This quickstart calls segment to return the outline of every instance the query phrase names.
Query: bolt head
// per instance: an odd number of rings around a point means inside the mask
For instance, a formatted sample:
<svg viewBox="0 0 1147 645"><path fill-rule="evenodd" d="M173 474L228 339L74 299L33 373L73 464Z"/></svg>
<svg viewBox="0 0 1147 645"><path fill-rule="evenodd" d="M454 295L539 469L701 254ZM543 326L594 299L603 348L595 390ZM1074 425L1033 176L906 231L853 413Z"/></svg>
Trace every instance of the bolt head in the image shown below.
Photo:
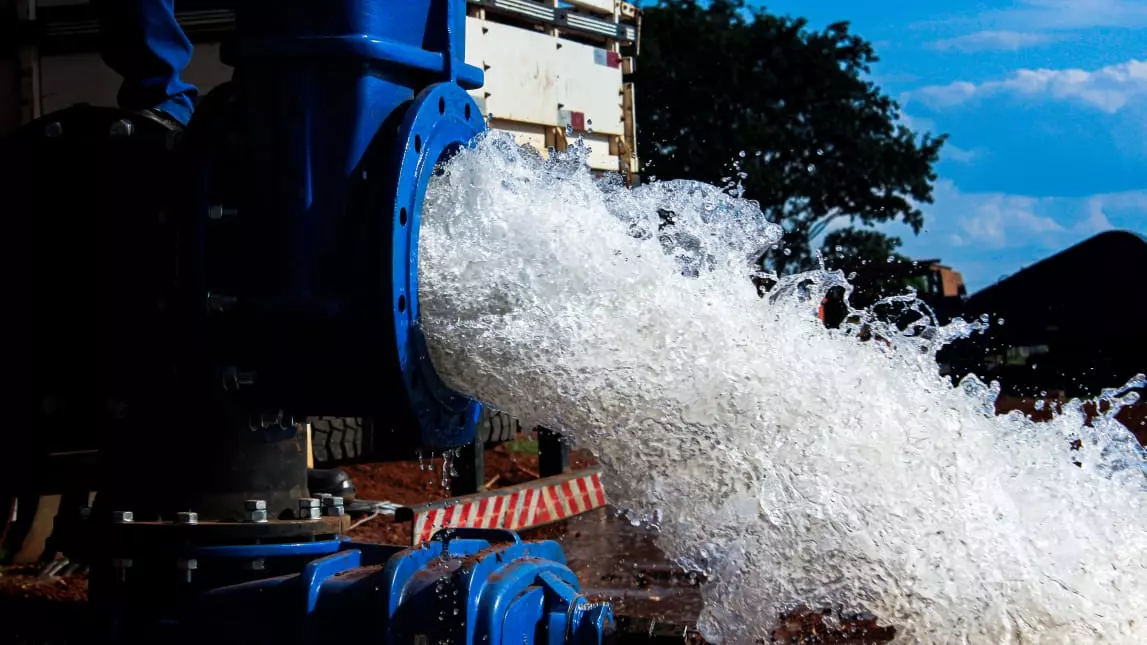
<svg viewBox="0 0 1147 645"><path fill-rule="evenodd" d="M198 564L197 559L182 559L177 562L177 565L180 570L189 571L195 570L198 568Z"/></svg>
<svg viewBox="0 0 1147 645"><path fill-rule="evenodd" d="M133 561L129 558L116 558L112 560L112 565L114 568L121 569L131 568L133 565Z"/></svg>
<svg viewBox="0 0 1147 645"><path fill-rule="evenodd" d="M57 122L53 122L46 125L44 131L44 136L51 138L60 137L63 133L63 127L61 123Z"/></svg>
<svg viewBox="0 0 1147 645"><path fill-rule="evenodd" d="M268 512L263 508L262 510L251 510L245 511L245 519L247 522L260 523L266 523L268 520Z"/></svg>
<svg viewBox="0 0 1147 645"><path fill-rule="evenodd" d="M339 506L343 506L344 502L342 497L327 494L321 498L321 502L323 507Z"/></svg>
<svg viewBox="0 0 1147 645"><path fill-rule="evenodd" d="M189 525L198 524L198 514L194 512L178 512L176 516L176 523Z"/></svg>
<svg viewBox="0 0 1147 645"><path fill-rule="evenodd" d="M266 510L267 508L266 501L258 499L246 500L245 506L246 510L252 511L257 510Z"/></svg>
<svg viewBox="0 0 1147 645"><path fill-rule="evenodd" d="M329 516L341 516L345 515L345 507L340 505L338 506L329 506L322 509L324 515Z"/></svg>
<svg viewBox="0 0 1147 645"><path fill-rule="evenodd" d="M265 570L265 559L255 559L244 564L244 569L251 571L260 571Z"/></svg>
<svg viewBox="0 0 1147 645"><path fill-rule="evenodd" d="M129 523L134 521L133 511L112 511L111 516L113 522L118 523Z"/></svg>
<svg viewBox="0 0 1147 645"><path fill-rule="evenodd" d="M317 520L322 518L321 508L313 507L315 508L299 508L299 519L306 520Z"/></svg>
<svg viewBox="0 0 1147 645"><path fill-rule="evenodd" d="M317 498L300 498L298 501L298 507L301 509L312 508L316 508L320 507L320 500Z"/></svg>
<svg viewBox="0 0 1147 645"><path fill-rule="evenodd" d="M134 132L134 125L129 119L120 119L112 124L109 129L109 135L113 137L130 137Z"/></svg>

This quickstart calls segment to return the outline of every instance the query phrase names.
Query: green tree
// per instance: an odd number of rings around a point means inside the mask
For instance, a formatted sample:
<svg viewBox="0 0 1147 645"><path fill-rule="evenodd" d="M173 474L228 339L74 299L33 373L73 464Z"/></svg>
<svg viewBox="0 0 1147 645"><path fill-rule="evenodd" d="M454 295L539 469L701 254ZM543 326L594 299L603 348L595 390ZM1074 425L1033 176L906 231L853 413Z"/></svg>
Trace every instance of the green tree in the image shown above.
<svg viewBox="0 0 1147 645"><path fill-rule="evenodd" d="M866 253L878 251L886 258L900 241L862 227L898 219L918 233L924 221L918 204L931 202L934 165L946 136L917 135L899 122L899 106L863 76L878 59L870 43L851 33L847 23L835 23L821 32L808 30L806 20L772 15L741 0L664 0L644 10L641 49L634 81L641 90L638 103L639 151L646 173L662 179L685 178L720 184L741 181L745 197L759 202L765 215L784 226L787 253L773 252L762 259L766 267L783 273L816 265L811 246L829 227L854 226L866 236L856 248Z"/></svg>

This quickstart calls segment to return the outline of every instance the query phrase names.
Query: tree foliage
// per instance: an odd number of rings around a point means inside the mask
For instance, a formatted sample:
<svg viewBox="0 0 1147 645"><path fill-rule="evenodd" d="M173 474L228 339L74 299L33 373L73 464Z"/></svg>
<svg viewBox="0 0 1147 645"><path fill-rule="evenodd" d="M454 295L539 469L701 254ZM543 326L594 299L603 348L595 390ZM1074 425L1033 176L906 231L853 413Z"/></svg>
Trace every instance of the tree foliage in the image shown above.
<svg viewBox="0 0 1147 645"><path fill-rule="evenodd" d="M899 106L864 77L878 59L870 43L851 33L847 23L836 23L819 32L808 29L805 19L776 16L738 0L664 0L644 10L641 49L634 81L641 90L638 103L639 151L646 173L662 179L687 178L719 184L741 181L745 197L758 201L766 215L784 226L789 254L771 253L764 261L768 267L783 272L815 265L811 244L827 230L844 225L862 227L897 219L918 233L924 221L919 204L931 202L934 167L945 136L917 135L899 122ZM866 253L894 250L900 241L860 227L855 246ZM858 233L834 233L837 243Z"/></svg>

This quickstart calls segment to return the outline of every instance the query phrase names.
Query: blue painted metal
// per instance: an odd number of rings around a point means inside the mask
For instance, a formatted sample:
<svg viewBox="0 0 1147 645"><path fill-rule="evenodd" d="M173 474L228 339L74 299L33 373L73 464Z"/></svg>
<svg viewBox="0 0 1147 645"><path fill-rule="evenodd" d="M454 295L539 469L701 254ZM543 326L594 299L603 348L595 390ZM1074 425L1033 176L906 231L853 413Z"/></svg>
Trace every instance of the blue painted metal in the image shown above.
<svg viewBox="0 0 1147 645"><path fill-rule="evenodd" d="M417 233L426 186L438 161L471 142L487 125L467 90L482 86L483 71L465 63L465 0L251 0L236 7L237 38L227 57L236 67L234 102L219 107L226 118L202 117L202 123L225 123L210 134L198 171L198 227L185 238L198 241L182 274L196 282L188 306L202 308L202 292L234 295L238 304L229 317L199 315L197 348L189 358L217 365L236 365L258 376L253 385L227 395L251 411L286 409L297 414L385 417L389 426L402 430L376 447L399 450L455 448L473 440L481 405L450 388L437 377L418 326ZM238 214L209 221L205 214L221 203ZM217 380L208 367L203 378ZM238 146L226 142L241 134Z"/></svg>
<svg viewBox="0 0 1147 645"><path fill-rule="evenodd" d="M309 562L302 572L302 578L306 591L305 613L310 614L314 611L317 605L323 582L330 577L347 570L362 566L362 551L350 549Z"/></svg>
<svg viewBox="0 0 1147 645"><path fill-rule="evenodd" d="M343 547L343 541L337 539L311 542L266 544L227 545L204 546L191 548L187 553L188 557L201 558L244 559L250 559L284 557L310 557L327 555L339 552Z"/></svg>
<svg viewBox="0 0 1147 645"><path fill-rule="evenodd" d="M481 405L443 383L434 370L419 326L418 233L425 193L438 161L470 143L486 126L467 90L481 86L482 71L464 63L465 0L248 0L236 5L235 84L206 101L188 128L186 154L193 216L180 218L180 305L178 401L195 412L186 427L220 429L271 443L291 441L292 430L251 424L250 419L316 414L387 417L397 442L438 450L472 441ZM420 548L405 550L338 539L280 544L212 544L199 527L180 527L153 542L107 543L93 574L92 598L105 607L119 634L143 642L326 643L361 637L365 629L389 643L438 642L505 644L599 643L613 621L609 609L586 600L555 542L524 542L510 531L447 530ZM216 472L256 475L210 499L217 517L231 493L290 498L297 488L289 476L262 477L273 463L255 442L231 441ZM199 463L184 454L185 463L160 475L160 485L194 498L217 482L178 480ZM203 306L211 292L237 304L224 316Z"/></svg>
<svg viewBox="0 0 1147 645"><path fill-rule="evenodd" d="M501 531L488 532L471 530L467 537L443 536L421 547L401 551L381 550L375 545L344 542L344 551L312 561L302 573L242 583L210 591L188 623L194 639L209 635L215 643L302 643L336 642L369 633L383 643L406 644L423 641L495 645L599 645L613 624L609 606L590 602L579 593L575 575L566 567L561 547L553 542L522 542L516 535Z"/></svg>

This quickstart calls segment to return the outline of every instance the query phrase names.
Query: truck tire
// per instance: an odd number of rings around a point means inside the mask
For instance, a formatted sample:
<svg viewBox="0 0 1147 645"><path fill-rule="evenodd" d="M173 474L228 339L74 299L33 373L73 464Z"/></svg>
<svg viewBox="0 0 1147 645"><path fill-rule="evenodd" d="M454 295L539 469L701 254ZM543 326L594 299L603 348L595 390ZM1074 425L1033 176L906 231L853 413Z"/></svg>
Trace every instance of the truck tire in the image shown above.
<svg viewBox="0 0 1147 645"><path fill-rule="evenodd" d="M309 421L311 428L311 439L314 462L316 467L328 466L360 458L363 454L366 426L363 419L350 417L311 417Z"/></svg>
<svg viewBox="0 0 1147 645"><path fill-rule="evenodd" d="M477 434L477 439L487 446L491 446L513 440L522 431L518 420L503 412L484 407L478 423Z"/></svg>

